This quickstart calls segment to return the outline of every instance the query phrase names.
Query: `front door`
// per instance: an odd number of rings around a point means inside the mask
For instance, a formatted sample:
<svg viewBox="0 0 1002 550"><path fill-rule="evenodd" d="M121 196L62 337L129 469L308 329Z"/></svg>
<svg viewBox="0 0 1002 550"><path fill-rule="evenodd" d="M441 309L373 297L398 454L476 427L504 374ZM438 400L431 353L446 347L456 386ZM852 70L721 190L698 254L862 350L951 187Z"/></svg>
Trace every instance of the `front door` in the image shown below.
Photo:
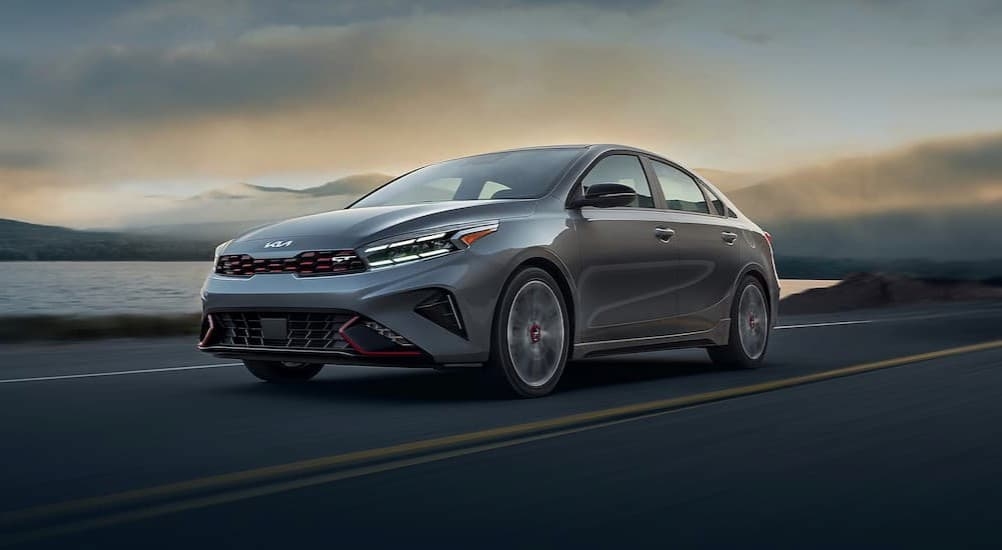
<svg viewBox="0 0 1002 550"><path fill-rule="evenodd" d="M581 254L581 269L578 275L579 296L578 337L579 342L590 342L659 336L671 332L666 326L667 320L676 314L677 302L671 275L676 259L673 247L665 234L663 214L655 208L655 200L639 157L631 154L614 154L601 158L582 179L584 187L599 183L618 183L629 186L637 192L638 200L631 206L612 208L582 207L579 216L573 217Z"/></svg>

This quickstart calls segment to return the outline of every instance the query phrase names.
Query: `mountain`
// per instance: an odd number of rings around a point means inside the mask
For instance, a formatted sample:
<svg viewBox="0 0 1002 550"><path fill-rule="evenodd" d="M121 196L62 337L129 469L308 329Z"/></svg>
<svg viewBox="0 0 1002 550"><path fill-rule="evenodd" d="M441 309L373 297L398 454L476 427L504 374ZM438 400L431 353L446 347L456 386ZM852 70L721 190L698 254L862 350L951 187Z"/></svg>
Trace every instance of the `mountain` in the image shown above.
<svg viewBox="0 0 1002 550"><path fill-rule="evenodd" d="M918 276L980 278L1002 275L1002 232L995 230L1002 216L1002 133L957 139L934 141L887 152L838 160L754 181L751 173L698 170L728 192L728 196L747 214L773 234L781 275L801 277L838 277L853 271L903 271ZM231 184L191 197L172 201L154 211L142 211L119 232L84 232L5 220L0 227L0 259L176 259L192 257L251 228L280 219L342 208L353 200L391 178L380 174L357 174L305 189L264 187L242 183Z"/></svg>
<svg viewBox="0 0 1002 550"><path fill-rule="evenodd" d="M175 200L155 212L145 212L125 221L122 229L131 233L166 236L187 239L225 241L253 227L288 218L340 209L366 193L390 180L390 176L372 173L347 176L313 187L302 189L257 186L245 183L236 183L223 186L189 197Z"/></svg>
<svg viewBox="0 0 1002 550"><path fill-rule="evenodd" d="M388 182L392 177L382 174L372 173L348 176L329 182L319 186L305 189L300 192L316 197L322 197L338 195L343 196L360 196Z"/></svg>
<svg viewBox="0 0 1002 550"><path fill-rule="evenodd" d="M339 196L353 198L364 194L389 181L391 177L383 174L371 173L346 176L317 186L303 189L296 189L281 187L272 187L262 186L245 183L234 183L216 188L185 199L187 201L223 200L232 199L263 199L274 200L284 195L288 198L312 198Z"/></svg>
<svg viewBox="0 0 1002 550"><path fill-rule="evenodd" d="M764 178L761 173L751 173L727 171L705 168L699 168L694 170L698 175L711 183L725 193L729 193L738 189L762 182Z"/></svg>
<svg viewBox="0 0 1002 550"><path fill-rule="evenodd" d="M1002 216L1002 201L991 203L966 206L956 206L930 211L900 211L831 218L776 220L757 220L761 226L772 233L777 254L837 258L880 259L923 258L931 260L954 261L1002 258L1002 235L994 230Z"/></svg>
<svg viewBox="0 0 1002 550"><path fill-rule="evenodd" d="M935 141L880 154L843 159L827 164L799 169L732 192L727 195L747 214L757 219L830 218L905 211L930 211L948 207L961 207L1002 201L1002 133L992 135Z"/></svg>
<svg viewBox="0 0 1002 550"><path fill-rule="evenodd" d="M275 197L281 194L296 195L299 191L291 189L279 187L271 187L261 186L244 183L234 183L195 195L184 200L190 202L195 201L218 200Z"/></svg>
<svg viewBox="0 0 1002 550"><path fill-rule="evenodd" d="M112 232L80 231L55 226L39 225L14 220L0 219L0 261L41 260L202 260L211 261L212 253L217 242L195 239L177 239Z"/></svg>
<svg viewBox="0 0 1002 550"><path fill-rule="evenodd" d="M196 222L172 224L168 223L163 224L129 228L128 234L139 236L151 236L157 238L168 238L178 240L186 240L212 242L217 244L226 241L251 230L271 223L276 220L260 220L252 220L213 222Z"/></svg>
<svg viewBox="0 0 1002 550"><path fill-rule="evenodd" d="M932 142L882 154L845 159L822 166L809 167L730 192L729 196L741 210L773 234L779 255L836 258L876 258L891 259L920 258L954 261L1002 257L1002 233L995 230L1002 213L1002 134Z"/></svg>

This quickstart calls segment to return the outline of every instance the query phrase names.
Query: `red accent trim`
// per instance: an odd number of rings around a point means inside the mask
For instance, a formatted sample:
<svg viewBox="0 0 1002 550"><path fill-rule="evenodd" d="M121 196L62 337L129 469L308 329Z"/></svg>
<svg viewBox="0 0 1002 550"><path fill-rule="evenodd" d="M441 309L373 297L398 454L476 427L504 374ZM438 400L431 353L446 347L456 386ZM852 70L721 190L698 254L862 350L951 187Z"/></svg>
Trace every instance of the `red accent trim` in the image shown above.
<svg viewBox="0 0 1002 550"><path fill-rule="evenodd" d="M208 314L207 319L209 323L209 327L204 336L198 343L198 347L203 348L208 347L207 343L210 341L216 327L212 314Z"/></svg>
<svg viewBox="0 0 1002 550"><path fill-rule="evenodd" d="M359 354L365 356L417 356L422 354L418 351L368 351L356 344L344 331L357 322L362 317L358 316L354 316L345 323L338 331L342 338Z"/></svg>

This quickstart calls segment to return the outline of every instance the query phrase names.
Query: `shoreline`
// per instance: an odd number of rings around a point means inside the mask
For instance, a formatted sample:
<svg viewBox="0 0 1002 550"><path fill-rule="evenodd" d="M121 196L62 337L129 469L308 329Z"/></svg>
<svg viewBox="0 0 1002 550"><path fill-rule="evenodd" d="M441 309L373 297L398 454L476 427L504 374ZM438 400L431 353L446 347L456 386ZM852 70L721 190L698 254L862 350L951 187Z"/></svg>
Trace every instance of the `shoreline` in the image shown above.
<svg viewBox="0 0 1002 550"><path fill-rule="evenodd" d="M782 298L780 304L780 314L806 314L827 313L927 303L944 303L974 301L1002 301L1002 286L969 281L911 278L897 275L856 273L833 285L808 289ZM161 337L189 335L196 338L201 326L201 313L77 315L53 314L31 314L0 316L0 343L89 340L120 338Z"/></svg>

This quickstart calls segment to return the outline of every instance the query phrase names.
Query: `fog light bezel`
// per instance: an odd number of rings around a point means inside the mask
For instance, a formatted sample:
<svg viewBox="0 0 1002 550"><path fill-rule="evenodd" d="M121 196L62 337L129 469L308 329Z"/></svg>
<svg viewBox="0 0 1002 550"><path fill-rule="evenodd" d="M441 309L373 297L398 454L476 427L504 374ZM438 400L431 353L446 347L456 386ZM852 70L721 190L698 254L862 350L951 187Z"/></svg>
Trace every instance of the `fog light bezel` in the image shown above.
<svg viewBox="0 0 1002 550"><path fill-rule="evenodd" d="M450 291L440 288L434 288L431 293L414 307L414 311L419 315L444 329L465 339L468 339L465 323L460 312L455 296ZM441 316L434 315L434 308L447 308L455 322L453 327L450 323L443 323Z"/></svg>

